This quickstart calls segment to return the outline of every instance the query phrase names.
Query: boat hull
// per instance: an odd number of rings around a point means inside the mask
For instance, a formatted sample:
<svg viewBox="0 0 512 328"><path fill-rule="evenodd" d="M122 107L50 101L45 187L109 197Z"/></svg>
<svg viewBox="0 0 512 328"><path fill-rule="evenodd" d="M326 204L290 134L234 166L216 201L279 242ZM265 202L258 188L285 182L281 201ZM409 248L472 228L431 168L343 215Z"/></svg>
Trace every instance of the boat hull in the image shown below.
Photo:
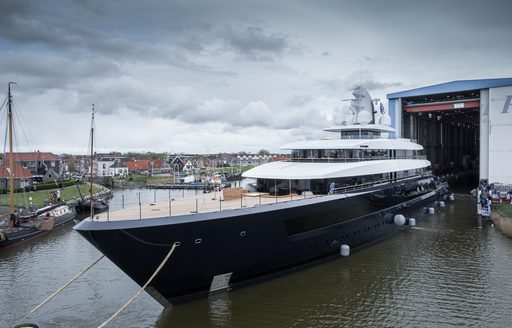
<svg viewBox="0 0 512 328"><path fill-rule="evenodd" d="M180 242L171 258L148 287L148 292L164 306L185 302L208 294L219 289L235 288L335 257L339 256L341 244L346 244L356 250L389 237L405 228L393 223L394 214L405 214L411 208L448 192L447 185L433 185L433 187L407 197L396 197L379 206L372 195L381 192L383 188L357 192L349 195L333 195L265 206L220 212L196 214L180 217L110 222L83 221L74 228L141 286L145 283L164 258L174 242Z"/></svg>

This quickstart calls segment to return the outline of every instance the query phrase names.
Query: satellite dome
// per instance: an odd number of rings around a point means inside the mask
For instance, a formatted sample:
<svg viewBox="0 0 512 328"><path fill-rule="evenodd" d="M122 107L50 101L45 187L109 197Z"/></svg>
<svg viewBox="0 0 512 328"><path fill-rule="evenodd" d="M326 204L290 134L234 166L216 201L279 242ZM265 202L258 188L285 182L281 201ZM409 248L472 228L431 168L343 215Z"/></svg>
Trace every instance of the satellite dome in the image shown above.
<svg viewBox="0 0 512 328"><path fill-rule="evenodd" d="M372 116L369 112L365 111L361 111L358 115L357 119L358 123L363 124L367 124L371 122L372 120Z"/></svg>
<svg viewBox="0 0 512 328"><path fill-rule="evenodd" d="M380 117L379 122L379 124L389 126L391 125L391 117L389 115L385 114L384 114Z"/></svg>

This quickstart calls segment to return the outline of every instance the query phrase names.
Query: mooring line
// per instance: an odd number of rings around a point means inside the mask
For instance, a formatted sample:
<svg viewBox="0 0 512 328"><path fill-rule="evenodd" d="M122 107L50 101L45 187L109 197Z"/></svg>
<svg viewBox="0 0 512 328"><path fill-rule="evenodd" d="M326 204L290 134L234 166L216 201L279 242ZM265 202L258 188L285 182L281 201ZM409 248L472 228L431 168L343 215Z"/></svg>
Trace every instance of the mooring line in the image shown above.
<svg viewBox="0 0 512 328"><path fill-rule="evenodd" d="M42 302L31 310L31 311L20 320L21 322L25 320L25 319L36 311L58 294L73 282L86 272L102 259L105 255L101 255L101 256L91 263L88 267L84 269L72 278L66 283L56 291L53 293Z"/></svg>
<svg viewBox="0 0 512 328"><path fill-rule="evenodd" d="M108 319L99 326L97 327L99 328L103 328L107 326L107 324L120 314L123 310L137 298L145 289L151 282L160 271L169 259L172 254L177 246L181 245L180 244L179 242L175 242L172 247L171 249L163 260L149 279L137 292L131 299L118 310Z"/></svg>

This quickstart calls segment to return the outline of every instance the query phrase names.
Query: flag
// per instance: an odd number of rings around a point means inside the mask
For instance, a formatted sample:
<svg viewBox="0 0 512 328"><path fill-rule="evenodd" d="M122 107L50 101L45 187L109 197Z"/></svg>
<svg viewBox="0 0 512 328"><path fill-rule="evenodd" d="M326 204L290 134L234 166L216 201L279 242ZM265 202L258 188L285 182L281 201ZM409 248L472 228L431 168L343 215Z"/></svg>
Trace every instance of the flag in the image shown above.
<svg viewBox="0 0 512 328"><path fill-rule="evenodd" d="M383 113L384 115L385 111L384 107L381 101L380 106L380 111L382 115Z"/></svg>

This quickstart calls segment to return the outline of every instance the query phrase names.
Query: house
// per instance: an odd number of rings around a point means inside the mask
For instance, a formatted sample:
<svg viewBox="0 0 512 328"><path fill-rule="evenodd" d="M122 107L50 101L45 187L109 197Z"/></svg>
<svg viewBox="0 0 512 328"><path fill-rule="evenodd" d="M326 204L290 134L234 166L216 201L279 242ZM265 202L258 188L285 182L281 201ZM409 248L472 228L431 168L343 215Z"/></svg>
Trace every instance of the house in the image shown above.
<svg viewBox="0 0 512 328"><path fill-rule="evenodd" d="M149 172L151 168L150 161L148 160L132 160L134 161L130 161L126 162L126 165L129 171L129 172L134 173L149 173Z"/></svg>
<svg viewBox="0 0 512 328"><path fill-rule="evenodd" d="M161 160L155 160L151 162L152 174L163 174L170 173L172 168L171 165L164 160L160 159Z"/></svg>
<svg viewBox="0 0 512 328"><path fill-rule="evenodd" d="M128 167L124 164L121 162L116 160L110 167L109 170L109 175L114 176L124 176L128 175L129 171Z"/></svg>
<svg viewBox="0 0 512 328"><path fill-rule="evenodd" d="M170 165L172 168L174 172L184 171L183 170L185 164L184 160L183 160L178 156L176 156L170 163Z"/></svg>
<svg viewBox="0 0 512 328"><path fill-rule="evenodd" d="M186 174L190 174L190 173L195 167L191 160L188 160L185 164L182 170L182 171L188 173Z"/></svg>
<svg viewBox="0 0 512 328"><path fill-rule="evenodd" d="M33 186L33 176L28 168L24 168L15 162L13 163L14 173L14 188L17 189L27 187ZM10 180L10 174L9 161L4 161L0 166L0 190L8 190L10 185L9 186Z"/></svg>
<svg viewBox="0 0 512 328"><path fill-rule="evenodd" d="M255 166L270 162L271 161L273 156L267 155L244 155L242 156L238 155L237 157L239 166Z"/></svg>
<svg viewBox="0 0 512 328"><path fill-rule="evenodd" d="M99 160L94 163L93 168L93 172L94 176L111 176L110 169L113 164L114 166L115 161L111 161Z"/></svg>
<svg viewBox="0 0 512 328"><path fill-rule="evenodd" d="M45 181L59 178L63 172L64 166L59 156L49 152L17 152L12 154L13 160L22 167L28 168L35 180ZM2 161L8 163L10 159L10 155L8 152Z"/></svg>

